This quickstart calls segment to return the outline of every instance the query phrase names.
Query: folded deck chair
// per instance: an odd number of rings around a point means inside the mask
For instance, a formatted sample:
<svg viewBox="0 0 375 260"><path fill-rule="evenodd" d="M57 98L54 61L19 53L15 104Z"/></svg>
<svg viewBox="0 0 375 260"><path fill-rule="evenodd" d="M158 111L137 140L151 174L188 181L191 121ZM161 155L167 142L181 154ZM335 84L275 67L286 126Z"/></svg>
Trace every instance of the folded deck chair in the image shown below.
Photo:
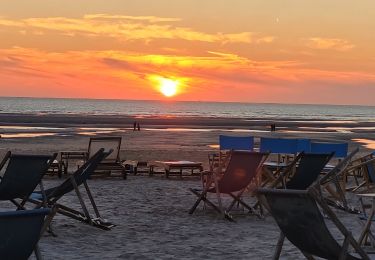
<svg viewBox="0 0 375 260"><path fill-rule="evenodd" d="M72 175L58 186L47 189L43 192L42 191L33 193L30 198L29 201L38 205L39 206L45 206L53 209L53 211L91 225L100 228L107 230L114 226L114 225L103 220L100 215L97 207L88 185L87 181L92 173L96 170L97 165L113 151L111 150L105 153L103 148L97 151L93 156ZM73 209L65 205L60 204L59 200L66 194L71 192L75 191L83 211L83 212ZM81 195L79 188L83 183L88 197L95 213L95 217L91 216L85 203Z"/></svg>
<svg viewBox="0 0 375 260"><path fill-rule="evenodd" d="M232 151L225 171L221 174L220 169L218 172L214 172L210 174L206 182L205 181L203 190L193 189L189 190L197 196L199 197L188 213L192 214L200 203L202 200L218 212L223 214L228 220L233 220L229 213L236 202L239 203L250 211L255 213L254 209L243 201L240 197L252 181L253 183L261 170L262 166L268 155L267 153L262 153L243 151ZM222 205L221 194L226 194L233 198L232 203L223 212ZM218 206L216 205L207 198L207 193L216 193L218 201Z"/></svg>
<svg viewBox="0 0 375 260"><path fill-rule="evenodd" d="M57 154L49 155L19 155L8 152L0 163L0 170L5 167L6 167L4 174L0 179L0 200L9 200L16 205L18 209L23 209L24 204L35 189L47 171L54 159L56 158ZM16 201L21 198L20 202Z"/></svg>
<svg viewBox="0 0 375 260"><path fill-rule="evenodd" d="M99 174L102 173L107 173L111 175L113 171L117 171L121 172L123 178L126 179L127 175L125 167L122 163L120 159L120 152L122 137L91 137L89 143L87 155L88 159L100 149L103 148L107 151L111 149L114 151L99 163L95 172Z"/></svg>
<svg viewBox="0 0 375 260"><path fill-rule="evenodd" d="M326 259L345 259L350 260L355 259L370 259L350 233L323 200L320 199L313 190L309 191L286 190L270 189L258 189L257 193L276 221L281 231L273 259L279 259L285 237L302 252L307 259L314 259L313 256L317 256ZM321 207L324 212L333 222L340 232L344 237L344 242L339 244L326 226L324 219L319 209L317 203ZM347 252L350 244L359 255L360 258L355 257Z"/></svg>
<svg viewBox="0 0 375 260"><path fill-rule="evenodd" d="M50 213L50 209L36 209L32 210L22 210L7 212L0 212L0 258L5 260L22 259L28 259L36 246L41 234L44 224L45 217ZM36 253L38 258L40 255Z"/></svg>

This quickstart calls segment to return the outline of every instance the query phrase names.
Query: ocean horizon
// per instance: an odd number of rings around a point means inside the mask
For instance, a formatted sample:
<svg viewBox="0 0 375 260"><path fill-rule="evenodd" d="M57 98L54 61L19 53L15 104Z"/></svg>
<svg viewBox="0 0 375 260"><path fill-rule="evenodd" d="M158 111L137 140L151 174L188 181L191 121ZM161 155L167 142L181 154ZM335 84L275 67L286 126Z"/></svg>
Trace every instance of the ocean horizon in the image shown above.
<svg viewBox="0 0 375 260"><path fill-rule="evenodd" d="M333 120L361 122L366 121L375 121L374 111L375 106L347 105L298 104L258 103L228 102L186 101L131 100L60 98L7 97L0 97L0 113L19 114L74 114L107 115L142 116L147 117L162 117L166 116L177 117L207 117L230 118L261 118L268 119L277 118L282 119L321 120L328 121Z"/></svg>

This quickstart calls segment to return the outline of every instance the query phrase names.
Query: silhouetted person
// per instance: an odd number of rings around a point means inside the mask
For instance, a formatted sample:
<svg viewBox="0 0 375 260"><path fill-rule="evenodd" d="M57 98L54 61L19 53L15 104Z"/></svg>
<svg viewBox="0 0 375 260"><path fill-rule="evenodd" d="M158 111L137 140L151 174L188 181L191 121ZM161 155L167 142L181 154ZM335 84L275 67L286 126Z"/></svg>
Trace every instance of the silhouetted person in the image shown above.
<svg viewBox="0 0 375 260"><path fill-rule="evenodd" d="M138 131L140 131L140 125L138 121L137 126Z"/></svg>
<svg viewBox="0 0 375 260"><path fill-rule="evenodd" d="M138 122L134 121L133 126L133 131L136 131L137 123Z"/></svg>

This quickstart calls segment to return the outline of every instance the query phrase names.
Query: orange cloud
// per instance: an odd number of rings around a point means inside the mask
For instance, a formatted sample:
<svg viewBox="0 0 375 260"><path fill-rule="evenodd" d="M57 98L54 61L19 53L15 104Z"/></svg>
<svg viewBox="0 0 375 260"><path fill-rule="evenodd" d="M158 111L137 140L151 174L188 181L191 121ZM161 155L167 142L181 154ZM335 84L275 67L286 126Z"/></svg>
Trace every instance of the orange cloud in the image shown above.
<svg viewBox="0 0 375 260"><path fill-rule="evenodd" d="M352 44L346 40L342 39L332 38L323 38L316 37L308 39L307 47L314 49L328 50L328 49L340 51L347 51L353 49L356 45Z"/></svg>
<svg viewBox="0 0 375 260"><path fill-rule="evenodd" d="M149 80L151 75L175 79L182 79L184 83L181 93L174 99L189 100L202 100L270 102L305 102L309 101L319 103L327 100L332 103L352 100L356 96L352 93L360 93L359 89L364 89L364 95L357 95L361 103L372 102L369 97L374 93L375 75L370 73L319 70L307 69L300 62L292 61L255 61L233 53L209 52L204 56L150 55L139 53L116 51L80 51L50 52L26 48L12 48L10 49L0 49L0 92L5 95L105 98L140 99L158 99L162 97Z"/></svg>
<svg viewBox="0 0 375 260"><path fill-rule="evenodd" d="M181 20L177 18L167 18L151 16L130 16L118 15L96 14L85 15L81 18L52 17L38 18L31 18L15 20L0 18L0 26L12 27L16 27L21 29L23 33L30 31L32 33L43 33L43 30L58 32L64 35L74 36L75 35L112 37L123 41L132 40L174 39L215 43L250 43L254 42L261 43L268 43L273 41L273 37L269 36L263 36L250 32L228 33L209 33L196 30L186 27L175 26L174 24Z"/></svg>

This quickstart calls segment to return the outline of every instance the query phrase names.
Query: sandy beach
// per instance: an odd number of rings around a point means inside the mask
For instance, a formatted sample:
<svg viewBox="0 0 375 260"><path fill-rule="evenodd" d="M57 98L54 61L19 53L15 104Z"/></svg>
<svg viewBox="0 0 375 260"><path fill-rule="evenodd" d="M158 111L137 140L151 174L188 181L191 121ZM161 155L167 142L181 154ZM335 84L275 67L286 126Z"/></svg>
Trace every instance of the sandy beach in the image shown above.
<svg viewBox="0 0 375 260"><path fill-rule="evenodd" d="M195 196L187 190L192 187L200 188L200 180L196 177L175 178L167 179L161 176L149 177L146 173L135 176L131 175L126 181L120 178L92 179L89 183L102 216L116 225L111 231L104 231L59 215L53 221L54 230L58 236L45 235L41 240L40 245L44 259L231 259L270 259L279 233L278 228L270 215L263 219L245 213L240 208L235 215L236 223L228 222L210 210L205 210L201 207L192 215L188 215L188 210L195 201ZM219 134L310 138L316 140L344 141L349 143L349 150L360 147L360 155L371 151L352 139L375 139L375 135L369 131L331 131L325 127L339 127L350 128L352 123L327 123L310 122L300 123L284 121L278 122L279 130L272 133L268 130L269 121L247 122L237 119L192 119L184 123L179 119L153 119L142 121L142 131L132 131L131 125L135 118L128 118L119 125L118 118L66 116L66 117L23 115L17 117L1 115L3 136L0 140L0 149L19 153L49 153L70 150L87 150L89 137L94 135L121 136L123 140L120 158L143 161L156 160L187 160L203 162L204 168L208 167L207 154L216 150ZM346 224L356 237L360 235L361 225L357 216L341 212L337 212L341 220ZM303 257L296 248L288 242L283 246L282 259L302 259ZM56 134L33 137L6 137L7 134L48 133ZM78 201L72 192L62 200L66 203L78 207ZM46 186L52 186L62 181L54 177L46 177ZM309 125L325 129L325 131L300 131ZM2 202L2 209L11 208L10 203ZM249 201L255 201L247 194L245 198ZM352 198L353 204L358 203L358 198Z"/></svg>

